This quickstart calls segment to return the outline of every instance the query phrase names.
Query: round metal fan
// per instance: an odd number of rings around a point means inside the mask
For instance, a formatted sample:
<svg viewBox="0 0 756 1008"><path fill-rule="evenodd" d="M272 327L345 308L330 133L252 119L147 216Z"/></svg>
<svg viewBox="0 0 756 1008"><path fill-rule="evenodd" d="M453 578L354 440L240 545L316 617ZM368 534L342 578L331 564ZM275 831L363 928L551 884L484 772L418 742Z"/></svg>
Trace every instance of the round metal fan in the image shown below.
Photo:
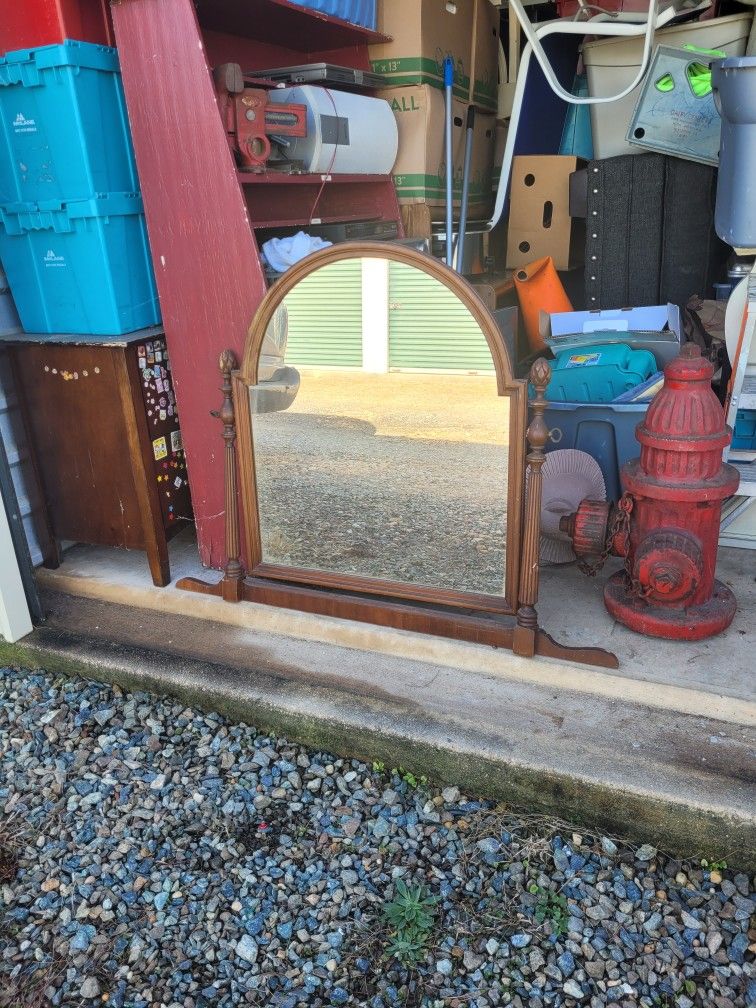
<svg viewBox="0 0 756 1008"><path fill-rule="evenodd" d="M542 563L562 564L576 559L569 537L559 529L560 517L575 512L582 499L606 500L605 482L599 464L588 454L578 450L567 449L548 452L542 471L543 480L541 514L540 559Z"/></svg>

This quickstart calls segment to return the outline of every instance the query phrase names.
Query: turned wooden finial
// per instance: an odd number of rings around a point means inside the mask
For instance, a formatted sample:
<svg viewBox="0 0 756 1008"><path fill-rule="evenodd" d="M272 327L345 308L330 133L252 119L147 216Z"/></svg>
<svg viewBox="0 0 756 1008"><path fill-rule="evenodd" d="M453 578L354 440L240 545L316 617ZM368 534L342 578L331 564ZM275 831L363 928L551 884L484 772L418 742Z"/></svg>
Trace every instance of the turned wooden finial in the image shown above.
<svg viewBox="0 0 756 1008"><path fill-rule="evenodd" d="M532 418L527 430L527 439L530 449L527 455L528 470L527 491L518 599L517 622L514 637L513 650L520 655L531 656L535 653L538 618L535 606L538 598L539 578L540 522L542 488L542 467L545 461L545 448L548 438L548 428L544 416L547 403L545 392L551 378L551 365L543 358L538 358L530 369L530 381L536 392L531 404Z"/></svg>
<svg viewBox="0 0 756 1008"><path fill-rule="evenodd" d="M231 374L239 366L233 350L227 349L220 354L219 367L223 380L222 386L223 402L218 415L223 424L223 436L225 444L225 542L227 560L222 583L222 597L228 601L238 601L241 597L244 572L240 559L240 540L237 495L236 452L235 448L236 436L236 428L232 389Z"/></svg>
<svg viewBox="0 0 756 1008"><path fill-rule="evenodd" d="M230 373L238 367L237 359L233 350L229 349L226 349L221 352L219 359L219 368L222 374L230 376Z"/></svg>
<svg viewBox="0 0 756 1008"><path fill-rule="evenodd" d="M535 396L531 403L531 408L533 415L531 422L527 430L527 438L531 451L527 457L530 463L532 452L538 452L543 456L543 449L548 439L548 429L543 415L547 405L545 397L545 391L551 379L552 370L548 361L543 358L538 358L531 367L529 379L535 390Z"/></svg>
<svg viewBox="0 0 756 1008"><path fill-rule="evenodd" d="M233 398L232 374L237 368L237 358L232 350L224 350L220 355L218 364L222 377L223 402L220 410L211 410L211 414L223 422L224 456L225 534L226 563L223 577L218 584L191 577L182 578L177 583L177 587L185 590L222 597L226 601L239 602L243 596L245 573L240 560L240 537L237 495L236 454L235 448L236 436L236 422Z"/></svg>
<svg viewBox="0 0 756 1008"><path fill-rule="evenodd" d="M232 397L231 374L238 366L237 358L232 350L226 348L219 357L219 369L223 378L222 391L224 395L223 404L218 415L225 427L234 427L235 421ZM224 437L226 437L226 432L224 428ZM235 437L235 430L233 436Z"/></svg>

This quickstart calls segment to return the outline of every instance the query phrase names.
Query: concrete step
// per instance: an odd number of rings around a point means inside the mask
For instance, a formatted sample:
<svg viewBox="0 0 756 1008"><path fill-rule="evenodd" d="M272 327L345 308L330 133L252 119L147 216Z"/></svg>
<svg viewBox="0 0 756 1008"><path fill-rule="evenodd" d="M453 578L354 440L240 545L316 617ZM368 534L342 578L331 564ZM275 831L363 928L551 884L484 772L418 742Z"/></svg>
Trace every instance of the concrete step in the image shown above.
<svg viewBox="0 0 756 1008"><path fill-rule="evenodd" d="M731 866L756 867L754 797L755 708L745 701L715 703L715 696L681 689L663 698L623 689L628 680L598 672L590 689L585 674L554 663L529 679L518 673L523 664L513 658L511 677L505 663L488 661L493 650L465 644L465 667L434 661L426 637L422 660L204 620L47 591L45 595L48 622L15 646L0 643L0 661L81 674L128 688L175 695L188 704L214 710L319 748L404 767L440 783L458 783L470 793L501 799L518 808L560 817L576 824L654 844L681 856L725 858ZM572 677L582 688L570 688Z"/></svg>

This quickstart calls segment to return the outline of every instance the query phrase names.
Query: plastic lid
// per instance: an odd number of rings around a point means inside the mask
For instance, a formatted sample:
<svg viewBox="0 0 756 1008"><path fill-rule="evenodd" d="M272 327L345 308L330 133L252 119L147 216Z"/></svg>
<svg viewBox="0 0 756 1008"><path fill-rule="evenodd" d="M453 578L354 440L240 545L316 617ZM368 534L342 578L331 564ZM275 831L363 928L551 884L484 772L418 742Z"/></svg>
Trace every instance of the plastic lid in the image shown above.
<svg viewBox="0 0 756 1008"><path fill-rule="evenodd" d="M48 69L64 66L71 66L83 68L119 72L118 49L98 44L67 39L60 43L38 47L10 51L0 58L0 65L11 66L32 63L39 69Z"/></svg>
<svg viewBox="0 0 756 1008"><path fill-rule="evenodd" d="M752 69L756 68L756 56L731 56L712 64L724 70L731 69Z"/></svg>
<svg viewBox="0 0 756 1008"><path fill-rule="evenodd" d="M46 213L61 213L69 218L73 218L129 215L143 213L142 193L124 192L97 194L86 199L68 200L54 199L36 202L17 202L0 204L0 214L13 215L20 215Z"/></svg>

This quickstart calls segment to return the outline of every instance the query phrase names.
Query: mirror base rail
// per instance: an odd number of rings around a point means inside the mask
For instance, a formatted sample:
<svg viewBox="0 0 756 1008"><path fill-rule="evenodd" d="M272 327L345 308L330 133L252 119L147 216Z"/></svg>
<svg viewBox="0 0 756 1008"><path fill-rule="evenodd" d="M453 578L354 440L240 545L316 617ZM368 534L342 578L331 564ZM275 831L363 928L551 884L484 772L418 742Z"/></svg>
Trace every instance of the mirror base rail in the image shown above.
<svg viewBox="0 0 756 1008"><path fill-rule="evenodd" d="M536 606L538 591L538 553L540 514L540 469L544 459L543 448L546 439L543 413L546 403L543 395L551 371L545 361L536 362L531 375L537 394L533 404L533 419L527 432L530 449L527 458L529 473L518 609L516 615L404 600L396 597L384 597L325 586L295 584L279 579L246 575L240 556L240 521L237 492L236 421L232 391L232 375L237 365L235 354L224 350L219 361L222 384L223 401L221 409L212 414L222 421L225 450L225 521L227 561L222 579L215 583L189 577L178 580L176 588L217 597L229 602L244 601L449 638L511 650L518 656L555 658L611 669L618 668L617 656L601 648L570 647L559 644L539 627Z"/></svg>
<svg viewBox="0 0 756 1008"><path fill-rule="evenodd" d="M613 669L619 667L615 655L603 649L562 646L538 627L530 635L533 650L525 656L514 648L515 640L520 629L515 617L486 613L464 613L430 605L424 606L391 599L386 600L339 591L278 582L247 576L240 584L240 601L266 605L397 629L511 650L525 657L537 656L578 662L599 667ZM231 600L224 594L224 580L213 584L196 578L183 578L177 584L177 588Z"/></svg>

